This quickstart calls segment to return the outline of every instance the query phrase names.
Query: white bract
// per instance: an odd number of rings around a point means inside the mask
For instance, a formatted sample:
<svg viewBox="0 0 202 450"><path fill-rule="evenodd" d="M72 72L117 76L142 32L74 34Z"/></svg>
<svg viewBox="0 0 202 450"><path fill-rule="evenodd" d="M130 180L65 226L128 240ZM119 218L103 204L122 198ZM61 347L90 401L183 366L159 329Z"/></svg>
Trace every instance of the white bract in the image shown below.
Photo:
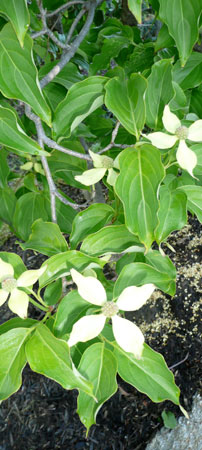
<svg viewBox="0 0 202 450"><path fill-rule="evenodd" d="M0 281L1 285L0 292L0 307L4 304L9 296L8 305L11 311L17 315L22 318L26 318L29 300L29 296L25 292L18 288L24 288L32 286L40 277L44 272L46 270L46 266L43 267L37 270L28 270L22 273L17 280L14 277L14 271L13 267L10 263L4 262L0 257Z"/></svg>
<svg viewBox="0 0 202 450"><path fill-rule="evenodd" d="M118 176L117 172L113 169L114 165L114 163L113 159L107 156L102 156L91 151L89 151L89 153L93 161L94 167L95 168L85 171L84 171L82 175L75 176L75 179L81 183L87 186L93 185L94 184L101 180L107 171L108 171L107 181L110 185L114 185L117 177Z"/></svg>
<svg viewBox="0 0 202 450"><path fill-rule="evenodd" d="M197 164L197 157L195 153L187 146L186 142L187 139L194 142L198 142L202 141L202 120L198 120L192 124L189 128L181 125L181 122L176 115L171 112L169 107L167 104L164 109L163 116L162 120L165 128L170 134L159 132L150 133L146 137L151 141L153 145L160 149L167 149L173 147L175 143L179 140L179 144L176 155L177 160L179 165L184 169L188 171L190 175L194 177L193 170Z"/></svg>
<svg viewBox="0 0 202 450"><path fill-rule="evenodd" d="M76 284L78 288L78 292L83 299L90 303L101 307L101 313L97 315L88 315L83 317L76 322L72 329L68 343L70 347L75 345L78 342L85 342L94 338L100 334L105 324L107 317L111 318L114 336L118 344L124 351L132 353L137 359L140 359L142 354L143 349L144 337L140 329L135 324L128 320L123 318L118 315L119 310L128 311L132 311L137 310L143 306L154 291L155 287L153 284L146 284L140 287L132 286L125 288L116 302L112 301L107 301L106 293L104 288L100 281L93 277L89 276L86 277L82 275L74 269L71 269L70 272L73 280Z"/></svg>

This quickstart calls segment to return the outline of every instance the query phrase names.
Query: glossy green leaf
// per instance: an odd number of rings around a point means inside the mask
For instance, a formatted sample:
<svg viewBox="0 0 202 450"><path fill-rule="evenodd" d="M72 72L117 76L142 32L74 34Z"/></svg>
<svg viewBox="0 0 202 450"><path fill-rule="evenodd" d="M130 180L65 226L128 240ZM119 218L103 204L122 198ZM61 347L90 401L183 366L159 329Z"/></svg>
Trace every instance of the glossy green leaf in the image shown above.
<svg viewBox="0 0 202 450"><path fill-rule="evenodd" d="M85 210L77 214L73 222L72 227L72 231L70 237L71 249L75 248L86 236L99 230L104 226L111 220L115 213L112 207L106 204L99 204L97 203L92 205Z"/></svg>
<svg viewBox="0 0 202 450"><path fill-rule="evenodd" d="M0 252L0 258L4 261L12 265L14 269L15 275L16 278L18 278L26 269L27 271L26 267L23 262L19 255L16 254L11 252Z"/></svg>
<svg viewBox="0 0 202 450"><path fill-rule="evenodd" d="M79 415L80 419L87 429L87 433L92 424L96 424L96 417L99 410L105 401L106 402L117 390L117 384L116 380L117 364L116 359L111 351L107 349L104 343L95 343L88 348L83 354L79 366L79 371L93 383L93 391L96 398L97 402L91 397L84 392L80 392L78 398L78 407L77 411Z"/></svg>
<svg viewBox="0 0 202 450"><path fill-rule="evenodd" d="M131 353L126 353L116 344L114 344L115 348L114 353L118 362L118 373L125 381L133 386L141 392L146 394L154 402L161 402L165 400L170 400L175 404L179 405L179 399L180 391L175 383L173 373L168 368L162 355L151 349L148 345L144 344L144 348L142 356L140 360L135 359Z"/></svg>
<svg viewBox="0 0 202 450"><path fill-rule="evenodd" d="M89 266L94 267L99 267L97 268L103 267L104 263L97 258L88 256L76 250L71 250L73 251L68 251L51 257L45 261L44 265L47 265L47 269L44 274L40 278L39 283L41 288L58 278L69 274L72 267L79 271L82 271Z"/></svg>
<svg viewBox="0 0 202 450"><path fill-rule="evenodd" d="M198 117L202 117L202 90L200 86L199 88L193 89L191 94L190 111L191 112L195 113Z"/></svg>
<svg viewBox="0 0 202 450"><path fill-rule="evenodd" d="M140 133L144 125L145 119L145 104L144 99L145 91L147 86L147 82L145 78L139 74L132 74L128 81L116 78L112 78L106 85L105 89L106 89L105 103L107 107L115 116L121 123L128 132L136 136L137 139L139 139Z"/></svg>
<svg viewBox="0 0 202 450"><path fill-rule="evenodd" d="M21 317L16 317L14 318L9 320L0 325L0 335L4 334L13 329L20 328L30 328L40 322L37 322L39 321L30 318L24 319L19 318Z"/></svg>
<svg viewBox="0 0 202 450"><path fill-rule="evenodd" d="M70 333L72 329L74 323L81 318L92 305L84 300L78 293L78 291L73 290L68 293L61 301L58 307L55 320L54 327L54 333L57 337L61 337L67 333Z"/></svg>
<svg viewBox="0 0 202 450"><path fill-rule="evenodd" d="M186 186L182 186L178 189L186 194L187 198L187 209L195 214L200 222L202 223L202 187L200 186L188 185Z"/></svg>
<svg viewBox="0 0 202 450"><path fill-rule="evenodd" d="M44 98L38 82L38 76L35 64L34 64L32 52L32 40L27 34L24 41L24 48L21 47L11 24L6 24L0 33L0 90L5 97L17 99L21 100L31 106L36 114L49 125L51 125L51 112Z"/></svg>
<svg viewBox="0 0 202 450"><path fill-rule="evenodd" d="M120 253L129 248L130 247L135 247L134 251L144 251L144 248L136 236L135 236L129 232L125 225L112 225L105 227L97 232L90 235L85 238L81 246L81 251L90 255L98 256L103 255L107 253Z"/></svg>
<svg viewBox="0 0 202 450"><path fill-rule="evenodd" d="M54 305L61 299L63 294L62 289L62 279L58 279L47 286L45 289L43 298L46 304L49 305Z"/></svg>
<svg viewBox="0 0 202 450"><path fill-rule="evenodd" d="M21 385L22 379L21 374L24 367L27 361L24 348L25 348L25 342L27 338L30 333L30 330L26 328L16 328L9 331L5 333L0 336L0 352L1 356L0 373L0 400L4 400L18 390Z"/></svg>
<svg viewBox="0 0 202 450"><path fill-rule="evenodd" d="M66 241L61 232L59 226L55 223L49 222L45 222L40 218L35 221L32 226L32 231L27 242L21 245L23 250L30 249L35 250L40 253L44 254L48 256L51 256L55 254L67 251L68 247Z"/></svg>
<svg viewBox="0 0 202 450"><path fill-rule="evenodd" d="M159 222L155 231L155 239L157 242L159 244L167 238L171 232L175 230L179 230L185 226L187 222L187 215L186 206L187 200L186 195L178 190L171 191L165 186L160 187L160 205L158 213L158 218Z"/></svg>
<svg viewBox="0 0 202 450"><path fill-rule="evenodd" d="M8 187L5 188L1 189L0 190L0 206L1 204L0 211L0 220L1 220L11 226L13 222L13 217L16 205L16 198L14 193L12 189Z"/></svg>
<svg viewBox="0 0 202 450"><path fill-rule="evenodd" d="M148 79L148 87L146 91L146 95L145 99L146 103L146 123L150 128L155 129L162 128L162 116L165 105L167 105L174 95L174 90L172 84L172 64L170 60L160 60L153 65L151 73Z"/></svg>
<svg viewBox="0 0 202 450"><path fill-rule="evenodd" d="M48 153L41 148L36 142L26 135L17 122L15 114L9 109L0 106L0 144L1 144L13 150L17 150L20 154L27 153L35 155L48 155Z"/></svg>
<svg viewBox="0 0 202 450"><path fill-rule="evenodd" d="M53 112L55 111L59 103L64 100L65 96L66 96L67 90L62 86L53 82L48 84L43 88L43 93L48 104Z"/></svg>
<svg viewBox="0 0 202 450"><path fill-rule="evenodd" d="M179 61L176 62L173 69L173 77L174 81L178 83L184 91L185 90L190 89L199 86L202 82L202 54L198 52L193 52L188 59L184 67L182 68Z"/></svg>
<svg viewBox="0 0 202 450"><path fill-rule="evenodd" d="M26 0L1 0L0 5L0 15L5 15L11 22L14 28L20 43L21 47L23 47L24 39L26 33L29 25L29 15Z"/></svg>
<svg viewBox="0 0 202 450"><path fill-rule="evenodd" d="M96 76L98 77L90 77L84 80L77 83L70 88L65 98L58 106L55 112L53 123L53 133L55 138L69 137L76 127L92 112L103 104L103 93L104 85L108 79L105 77Z"/></svg>
<svg viewBox="0 0 202 450"><path fill-rule="evenodd" d="M90 395L92 394L92 383L79 373L72 365L70 357L69 348L66 342L61 340L57 339L45 325L41 324L35 328L35 332L27 343L26 348L26 354L28 362L32 370L38 373L40 373L60 384L65 389L82 389Z"/></svg>
<svg viewBox="0 0 202 450"><path fill-rule="evenodd" d="M198 37L199 25L199 21L202 9L202 0L169 0L169 2L166 0L159 0L160 5L160 9L159 13L160 17L163 21L168 27L169 32L175 41L178 49L181 62L183 67L191 53L193 46L196 42Z"/></svg>
<svg viewBox="0 0 202 450"><path fill-rule="evenodd" d="M7 180L9 173L10 172L9 167L7 163L7 152L3 149L1 149L0 152L0 162L1 160L0 169L0 188L4 188L7 187Z"/></svg>
<svg viewBox="0 0 202 450"><path fill-rule="evenodd" d="M139 23L141 24L142 20L142 0L128 0L128 7Z"/></svg>
<svg viewBox="0 0 202 450"><path fill-rule="evenodd" d="M121 153L119 158L120 174L116 182L115 187L116 192L123 204L126 223L126 225L130 232L136 234L148 250L154 240L154 230L157 224L157 218L156 214L159 206L157 195L159 185L164 176L164 169L161 160L160 151L152 146L146 144L132 149L130 148L126 149Z"/></svg>
<svg viewBox="0 0 202 450"><path fill-rule="evenodd" d="M173 282L175 282L176 278L176 268L169 257L165 255L164 256L157 250L150 250L145 256L145 262L156 269L162 273L167 274L170 279L173 286L175 287Z"/></svg>
<svg viewBox="0 0 202 450"><path fill-rule="evenodd" d="M16 235L25 241L28 239L31 232L31 228L34 221L40 218L47 222L48 218L48 214L47 214L45 198L40 193L30 192L23 195L17 200L16 207L13 219L13 225L16 231Z"/></svg>
<svg viewBox="0 0 202 450"><path fill-rule="evenodd" d="M162 49L164 48L168 48L174 45L174 41L170 34L169 34L167 26L164 23L158 34L155 44L155 51L157 52Z"/></svg>
<svg viewBox="0 0 202 450"><path fill-rule="evenodd" d="M138 262L129 264L124 267L121 272L115 283L114 288L114 298L118 297L126 287L131 286L138 286L143 285L148 283L152 283L156 286L161 290L168 294L173 296L175 293L175 282L176 274L170 270L170 266L168 272L165 272L165 267L157 268L151 266L149 260L147 264ZM161 261L159 257L159 265Z"/></svg>

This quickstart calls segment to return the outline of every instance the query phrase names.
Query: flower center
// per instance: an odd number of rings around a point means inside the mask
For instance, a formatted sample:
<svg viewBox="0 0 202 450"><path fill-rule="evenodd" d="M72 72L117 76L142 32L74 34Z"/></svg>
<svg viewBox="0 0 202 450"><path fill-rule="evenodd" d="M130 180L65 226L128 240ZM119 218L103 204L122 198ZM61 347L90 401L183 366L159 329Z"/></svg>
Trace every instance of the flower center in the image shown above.
<svg viewBox="0 0 202 450"><path fill-rule="evenodd" d="M12 290L16 288L17 286L17 280L13 278L9 277L7 278L2 281L2 289L9 293L13 291Z"/></svg>
<svg viewBox="0 0 202 450"><path fill-rule="evenodd" d="M175 131L175 135L181 140L183 140L187 139L188 135L188 128L184 126L182 126L176 129L178 130Z"/></svg>
<svg viewBox="0 0 202 450"><path fill-rule="evenodd" d="M109 301L105 303L102 308L102 314L106 316L107 317L111 317L115 315L116 315L119 310L118 306L113 301Z"/></svg>
<svg viewBox="0 0 202 450"><path fill-rule="evenodd" d="M103 158L102 162L102 166L107 169L112 168L113 168L113 159L106 156L106 157Z"/></svg>

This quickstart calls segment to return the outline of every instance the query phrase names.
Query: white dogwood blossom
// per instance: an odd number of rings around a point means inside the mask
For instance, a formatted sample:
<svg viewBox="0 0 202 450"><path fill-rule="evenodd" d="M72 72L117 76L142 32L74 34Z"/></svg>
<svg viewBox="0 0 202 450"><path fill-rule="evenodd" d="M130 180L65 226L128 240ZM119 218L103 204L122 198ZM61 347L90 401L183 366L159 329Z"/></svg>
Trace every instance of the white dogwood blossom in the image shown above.
<svg viewBox="0 0 202 450"><path fill-rule="evenodd" d="M139 327L130 321L118 315L119 310L128 311L132 311L137 310L142 307L154 291L155 287L153 284L146 284L140 287L132 286L125 288L119 297L117 301L107 301L106 292L101 282L95 278L90 276L85 277L74 269L71 269L70 272L73 280L77 286L78 292L82 298L88 302L101 308L100 314L84 316L75 323L72 329L68 343L70 347L81 341L81 342L85 342L94 338L99 335L104 327L107 318L111 318L112 322L112 327L114 336L118 344L124 351L132 353L137 359L140 359L142 354L143 349L144 337Z"/></svg>
<svg viewBox="0 0 202 450"><path fill-rule="evenodd" d="M107 156L102 156L91 151L89 151L89 153L91 157L93 162L94 168L86 171L84 171L82 175L75 176L75 179L81 183L87 186L90 186L96 183L101 180L107 171L108 171L107 181L110 185L114 185L118 174L113 168L114 167L115 167L113 159Z"/></svg>
<svg viewBox="0 0 202 450"><path fill-rule="evenodd" d="M188 171L190 175L194 177L193 170L197 164L197 156L187 145L185 140L189 140L195 142L202 142L202 120L198 120L192 124L189 128L182 126L181 122L176 115L171 112L169 107L167 104L164 109L163 116L162 120L165 128L170 134L162 132L157 132L151 133L146 136L152 143L155 146L160 149L167 149L173 147L175 143L179 140L179 145L176 154L176 158L180 166L184 169Z"/></svg>
<svg viewBox="0 0 202 450"><path fill-rule="evenodd" d="M27 317L27 312L29 301L29 297L24 291L18 288L24 288L32 286L40 277L46 270L46 266L43 267L37 270L28 270L24 272L20 275L18 279L14 279L14 270L13 266L9 263L5 262L0 258L0 282L1 286L0 291L0 307L4 304L9 296L8 305L11 311L16 314L23 319Z"/></svg>

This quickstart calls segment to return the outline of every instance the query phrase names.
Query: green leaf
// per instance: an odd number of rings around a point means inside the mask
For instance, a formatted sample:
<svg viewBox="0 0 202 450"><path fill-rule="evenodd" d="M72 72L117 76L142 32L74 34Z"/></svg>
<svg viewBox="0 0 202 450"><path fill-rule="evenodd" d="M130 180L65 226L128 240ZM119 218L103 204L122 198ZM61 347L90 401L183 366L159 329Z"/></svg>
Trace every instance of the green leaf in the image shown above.
<svg viewBox="0 0 202 450"><path fill-rule="evenodd" d="M54 79L54 84L56 83L68 89L73 85L83 79L83 75L79 72L77 67L74 63L69 62L60 72ZM46 64L40 68L39 73L39 79L43 78L58 62L59 61L56 61Z"/></svg>
<svg viewBox="0 0 202 450"><path fill-rule="evenodd" d="M40 322L37 322L39 321L30 318L24 319L19 318L21 317L16 317L14 318L9 320L1 325L0 326L0 335L4 334L13 329L20 328L30 328Z"/></svg>
<svg viewBox="0 0 202 450"><path fill-rule="evenodd" d="M189 211L195 214L200 222L202 223L202 187L200 186L189 185L185 186L182 186L178 188L179 190L184 192L186 194L187 198L187 207Z"/></svg>
<svg viewBox="0 0 202 450"><path fill-rule="evenodd" d="M153 65L151 73L148 79L148 87L147 87L145 100L146 104L146 123L150 128L155 129L162 128L162 117L164 108L169 102L174 95L174 90L172 84L172 64L170 60L160 60Z"/></svg>
<svg viewBox="0 0 202 450"><path fill-rule="evenodd" d="M48 104L52 110L54 112L60 102L63 101L66 95L67 91L63 86L57 84L52 82L52 83L47 84L43 89L43 93L45 97Z"/></svg>
<svg viewBox="0 0 202 450"><path fill-rule="evenodd" d="M61 299L63 294L62 291L62 279L58 279L50 284L45 288L44 295L44 301L49 305L54 305ZM54 319L53 320L54 322ZM47 326L47 323L46 324Z"/></svg>
<svg viewBox="0 0 202 450"><path fill-rule="evenodd" d="M187 222L187 218L186 203L187 202L186 195L178 190L171 191L165 186L160 187L160 205L158 213L158 218L159 222L155 231L155 239L159 245L163 241L168 237L171 232L175 230L179 230L185 226Z"/></svg>
<svg viewBox="0 0 202 450"><path fill-rule="evenodd" d="M118 297L126 287L131 286L138 286L143 285L148 283L152 283L159 288L159 289L172 296L175 294L175 285L176 273L172 272L171 262L170 260L171 265L165 259L165 264L169 269L167 273L164 266L157 268L158 267L153 267L148 259L148 263L131 263L125 266L122 270L115 283L114 288L114 298ZM162 259L159 257L159 266L162 262ZM151 255L148 253L148 257Z"/></svg>
<svg viewBox="0 0 202 450"><path fill-rule="evenodd" d="M92 305L85 301L78 293L78 291L73 290L68 293L61 301L58 307L55 320L54 327L54 333L57 337L61 337L66 334L71 332L73 326L75 322L81 318Z"/></svg>
<svg viewBox="0 0 202 450"><path fill-rule="evenodd" d="M117 194L123 203L126 225L130 232L136 234L144 245L145 245L148 250L154 240L154 230L157 225L157 218L156 214L159 206L157 195L159 185L164 176L164 169L161 160L160 151L151 145L145 144L134 149L129 148L124 150L119 157L120 173L115 185L115 189Z"/></svg>
<svg viewBox="0 0 202 450"><path fill-rule="evenodd" d="M100 70L106 69L109 65L112 58L116 58L119 54L120 52L123 48L127 48L130 44L130 40L125 36L110 36L110 38L109 39L105 39L102 48L101 53L96 53L93 59L93 61L90 67L90 75L94 75Z"/></svg>
<svg viewBox="0 0 202 450"><path fill-rule="evenodd" d="M144 344L144 348L142 356L140 360L135 359L131 353L124 352L117 344L113 344L115 348L114 353L118 362L118 373L125 381L133 386L141 392L146 394L154 402L161 402L166 400L170 400L175 404L179 405L180 389L175 385L173 373L168 368L162 355L151 349L148 345Z"/></svg>
<svg viewBox="0 0 202 450"><path fill-rule="evenodd" d="M184 67L182 68L179 61L176 62L173 69L173 77L174 81L178 83L184 91L185 90L190 89L199 86L202 82L202 54L194 51L188 59Z"/></svg>
<svg viewBox="0 0 202 450"><path fill-rule="evenodd" d="M7 16L7 17L11 22L14 28L20 43L21 47L23 47L24 39L26 33L29 26L29 14L26 0L1 0L0 9L0 15Z"/></svg>
<svg viewBox="0 0 202 450"><path fill-rule="evenodd" d="M9 167L7 163L7 152L3 149L1 149L0 152L0 158L1 162L0 167L0 188L4 188L7 187L7 179L10 172Z"/></svg>
<svg viewBox="0 0 202 450"><path fill-rule="evenodd" d="M182 66L184 66L187 60L191 53L193 46L196 42L198 38L199 25L199 21L201 13L202 7L202 0L169 0L169 2L166 0L159 0L160 6L159 16L168 27L169 32L175 41L179 54Z"/></svg>
<svg viewBox="0 0 202 450"><path fill-rule="evenodd" d="M163 421L165 427L170 429L174 429L177 425L177 421L174 414L170 411L166 411L164 410L161 414Z"/></svg>
<svg viewBox="0 0 202 450"><path fill-rule="evenodd" d="M8 263L12 265L14 269L15 275L17 278L25 271L27 270L26 267L23 262L19 255L9 252L0 252L0 257L3 261Z"/></svg>
<svg viewBox="0 0 202 450"><path fill-rule="evenodd" d="M66 241L61 232L59 226L55 223L45 222L40 218L35 221L32 226L32 231L27 242L21 245L22 250L30 249L35 250L40 253L50 256L65 251L67 251L68 247Z"/></svg>
<svg viewBox="0 0 202 450"><path fill-rule="evenodd" d="M91 268L96 267L98 268L103 267L104 263L97 258L88 256L76 250L71 250L73 251L69 251L59 254L55 255L51 257L45 261L44 265L47 265L47 269L44 274L40 278L39 283L41 288L58 278L69 274L72 267L79 271L82 271L90 265Z"/></svg>
<svg viewBox="0 0 202 450"><path fill-rule="evenodd" d="M27 361L25 353L24 346L26 339L30 333L30 330L26 328L19 328L13 329L0 336L0 352L1 356L0 373L0 400L4 400L18 390L21 385L22 380L21 373Z"/></svg>
<svg viewBox="0 0 202 450"><path fill-rule="evenodd" d="M199 88L193 89L191 94L190 111L191 112L195 113L198 117L202 117L202 90L200 86Z"/></svg>
<svg viewBox="0 0 202 450"><path fill-rule="evenodd" d="M106 204L99 204L97 203L92 205L85 210L80 212L76 215L72 224L72 231L70 236L70 240L71 248L73 249L89 234L93 233L99 230L108 223L110 222L115 213L112 207Z"/></svg>
<svg viewBox="0 0 202 450"><path fill-rule="evenodd" d="M172 37L169 34L167 26L164 23L158 34L157 39L155 43L155 51L157 52L162 49L167 48L168 48L174 45L174 41Z"/></svg>
<svg viewBox="0 0 202 450"><path fill-rule="evenodd" d="M84 392L80 392L78 398L78 407L77 411L82 422L88 431L92 424L96 424L96 417L99 410L105 401L106 402L117 390L117 384L116 380L117 364L116 360L112 352L106 348L104 343L95 343L88 348L83 354L79 366L80 372L93 383L93 392L97 400L97 402L91 397Z"/></svg>
<svg viewBox="0 0 202 450"><path fill-rule="evenodd" d="M106 90L105 103L107 107L115 116L121 123L128 132L136 136L137 139L139 139L140 133L144 125L145 119L145 107L144 96L147 85L147 82L145 78L139 74L132 74L128 81L122 79L114 78L108 81L105 88Z"/></svg>
<svg viewBox="0 0 202 450"><path fill-rule="evenodd" d="M66 342L61 340L57 339L45 325L41 324L36 327L35 332L27 343L26 348L26 353L28 362L32 370L58 382L64 389L80 389L92 396L92 383L79 373L72 365L70 357L69 348Z"/></svg>
<svg viewBox="0 0 202 450"><path fill-rule="evenodd" d="M7 187L3 189L0 188L0 202L1 206L0 211L0 220L1 220L11 226L13 222L13 217L16 205L16 198L14 193L11 188Z"/></svg>
<svg viewBox="0 0 202 450"><path fill-rule="evenodd" d="M132 54L130 55L129 60L124 63L124 70L125 70L127 74L142 72L147 69L148 69L153 65L154 55L154 48L153 44L150 42L149 43L145 43L145 44L141 43L135 47Z"/></svg>
<svg viewBox="0 0 202 450"><path fill-rule="evenodd" d="M139 241L138 238L129 232L125 225L111 225L106 227L105 227L97 232L86 237L83 242L81 246L81 251L90 255L98 256L103 255L107 253L120 253L124 251L130 247L135 247L134 251L144 251L144 247L142 245Z"/></svg>
<svg viewBox="0 0 202 450"><path fill-rule="evenodd" d="M13 219L13 225L16 231L16 235L25 241L28 239L31 232L31 228L34 221L40 218L47 222L48 216L46 209L46 205L45 198L39 193L31 192L23 195L17 200L15 211Z"/></svg>
<svg viewBox="0 0 202 450"><path fill-rule="evenodd" d="M36 114L50 126L51 124L51 112L44 98L39 85L36 67L33 60L32 49L32 40L29 36L25 36L24 44L24 48L21 48L15 33L10 23L4 26L4 27L0 33L0 90L5 97L17 99L21 100L31 106Z"/></svg>
<svg viewBox="0 0 202 450"><path fill-rule="evenodd" d="M0 106L0 144L1 144L9 148L18 151L22 156L24 152L35 155L43 155L48 156L48 153L41 148L36 142L26 135L17 122L15 114L9 109Z"/></svg>
<svg viewBox="0 0 202 450"><path fill-rule="evenodd" d="M165 274L169 277L174 288L174 293L175 291L176 270L176 269L174 265L168 256L164 255L163 257L161 254L158 250L151 250L151 251L146 254L148 255L145 255L145 262L153 267L157 270Z"/></svg>
<svg viewBox="0 0 202 450"><path fill-rule="evenodd" d="M70 88L65 98L58 106L55 112L53 123L53 133L55 138L69 137L76 127L92 112L103 104L103 93L104 85L108 79L105 77L98 76L96 77L90 77L84 80L77 83Z"/></svg>
<svg viewBox="0 0 202 450"><path fill-rule="evenodd" d="M130 10L137 20L140 25L142 21L142 0L128 0L128 6L129 10Z"/></svg>

